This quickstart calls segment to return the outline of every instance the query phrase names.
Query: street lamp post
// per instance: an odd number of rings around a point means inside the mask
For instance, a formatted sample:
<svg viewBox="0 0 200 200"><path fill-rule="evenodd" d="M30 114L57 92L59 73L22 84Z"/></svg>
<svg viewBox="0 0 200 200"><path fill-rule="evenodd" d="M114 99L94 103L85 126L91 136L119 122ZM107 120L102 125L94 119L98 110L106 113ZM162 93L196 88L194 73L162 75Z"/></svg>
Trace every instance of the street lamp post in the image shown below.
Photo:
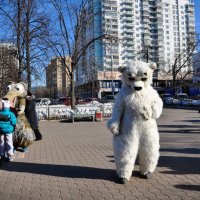
<svg viewBox="0 0 200 200"><path fill-rule="evenodd" d="M146 62L148 63L149 59L149 50L148 46L144 46L141 52L142 53L145 55L142 57L146 58Z"/></svg>
<svg viewBox="0 0 200 200"><path fill-rule="evenodd" d="M111 83L112 95L114 95L114 88L113 75L113 58L112 45L111 47Z"/></svg>
<svg viewBox="0 0 200 200"><path fill-rule="evenodd" d="M112 48L113 44L113 40L111 40L111 46L110 50L111 60L111 85L112 95L114 95L114 87L113 74L113 49Z"/></svg>

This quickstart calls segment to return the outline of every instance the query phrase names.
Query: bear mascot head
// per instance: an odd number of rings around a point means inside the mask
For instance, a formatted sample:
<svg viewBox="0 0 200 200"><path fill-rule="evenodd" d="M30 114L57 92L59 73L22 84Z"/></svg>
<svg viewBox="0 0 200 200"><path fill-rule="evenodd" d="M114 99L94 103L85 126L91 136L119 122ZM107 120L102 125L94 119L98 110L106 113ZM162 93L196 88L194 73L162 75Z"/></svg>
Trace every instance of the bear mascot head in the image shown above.
<svg viewBox="0 0 200 200"><path fill-rule="evenodd" d="M142 90L143 88L148 86L152 84L152 76L153 72L156 68L157 67L155 63L147 63L140 61L136 61L134 62L127 62L127 64L123 66L118 68L118 72L119 70L122 74L122 82L124 86L126 85L130 86L133 90L138 91Z"/></svg>

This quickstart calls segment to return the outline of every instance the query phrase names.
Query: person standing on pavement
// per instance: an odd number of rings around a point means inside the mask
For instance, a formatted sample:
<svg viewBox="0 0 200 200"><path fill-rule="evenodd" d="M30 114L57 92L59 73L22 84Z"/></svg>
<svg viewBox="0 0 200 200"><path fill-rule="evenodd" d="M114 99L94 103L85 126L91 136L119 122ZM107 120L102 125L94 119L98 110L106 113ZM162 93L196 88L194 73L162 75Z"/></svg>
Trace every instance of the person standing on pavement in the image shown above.
<svg viewBox="0 0 200 200"><path fill-rule="evenodd" d="M12 161L13 159L13 136L14 126L16 125L17 121L15 114L11 111L10 110L10 101L8 100L2 100L2 111L0 111L0 156L1 160L5 159L9 161Z"/></svg>
<svg viewBox="0 0 200 200"><path fill-rule="evenodd" d="M39 132L38 120L36 112L35 100L35 96L30 92L27 93L26 103L25 114L35 134L36 139L35 140L35 141L42 140L42 135L40 131Z"/></svg>

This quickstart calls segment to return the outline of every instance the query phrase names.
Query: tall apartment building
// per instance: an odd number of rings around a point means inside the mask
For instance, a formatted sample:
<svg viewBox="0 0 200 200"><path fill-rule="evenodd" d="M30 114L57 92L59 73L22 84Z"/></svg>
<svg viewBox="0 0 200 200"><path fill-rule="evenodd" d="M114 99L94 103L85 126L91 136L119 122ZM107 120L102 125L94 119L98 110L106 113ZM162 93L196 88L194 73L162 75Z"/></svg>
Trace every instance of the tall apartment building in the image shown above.
<svg viewBox="0 0 200 200"><path fill-rule="evenodd" d="M46 69L46 85L49 90L50 96L54 98L62 97L70 95L70 80L67 71L66 67L67 64L70 68L70 59L69 57L65 57L65 61L62 60L62 58L56 57L54 58L52 58L51 61ZM66 64L65 66L65 62Z"/></svg>
<svg viewBox="0 0 200 200"><path fill-rule="evenodd" d="M198 84L199 86L200 82L200 52L199 52L193 55L193 69L194 73L193 78L193 82ZM199 90L200 92L200 89Z"/></svg>
<svg viewBox="0 0 200 200"><path fill-rule="evenodd" d="M0 95L2 95L4 94L9 81L16 81L17 79L18 65L17 52L17 48L11 43L7 43L3 42L5 43L0 43Z"/></svg>
<svg viewBox="0 0 200 200"><path fill-rule="evenodd" d="M89 13L93 13L93 20L90 26L84 35L83 41L88 41L88 38L96 37L105 34L109 34L117 36L119 40L117 41L104 39L96 42L91 45L83 59L84 67L80 64L77 71L77 88L87 88L90 82L93 81L95 86L95 91L98 95L100 97L105 94L113 91L113 85L115 89L120 87L119 75L117 69L119 66L128 61L137 60L143 60L149 62L156 62L159 69L167 70L173 64L176 57L182 53L186 60L188 53L188 46L195 42L194 2L191 0L91 0L89 6ZM154 75L154 86L159 86L159 82L157 74L158 70ZM191 60L190 58L186 65L191 66ZM178 62L184 62L184 59ZM81 89L80 92L85 90Z"/></svg>

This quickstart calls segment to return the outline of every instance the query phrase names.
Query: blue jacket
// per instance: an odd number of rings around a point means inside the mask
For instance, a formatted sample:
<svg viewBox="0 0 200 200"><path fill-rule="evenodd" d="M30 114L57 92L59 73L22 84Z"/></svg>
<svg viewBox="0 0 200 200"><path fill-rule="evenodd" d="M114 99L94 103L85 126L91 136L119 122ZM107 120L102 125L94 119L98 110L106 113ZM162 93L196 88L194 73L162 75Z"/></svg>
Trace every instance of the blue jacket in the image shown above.
<svg viewBox="0 0 200 200"><path fill-rule="evenodd" d="M0 134L12 134L14 130L14 126L16 125L17 120L15 114L12 112L11 112L9 108L4 108L2 109L4 110L0 111Z"/></svg>

